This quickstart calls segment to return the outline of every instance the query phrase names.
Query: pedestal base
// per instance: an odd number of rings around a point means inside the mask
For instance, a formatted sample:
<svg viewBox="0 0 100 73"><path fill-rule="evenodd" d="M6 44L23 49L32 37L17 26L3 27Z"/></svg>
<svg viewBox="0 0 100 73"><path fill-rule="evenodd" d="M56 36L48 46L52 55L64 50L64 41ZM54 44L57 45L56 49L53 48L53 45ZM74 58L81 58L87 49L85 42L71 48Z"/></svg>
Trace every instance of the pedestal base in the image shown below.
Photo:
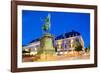
<svg viewBox="0 0 100 73"><path fill-rule="evenodd" d="M39 59L37 60L40 61L51 61L56 60L56 54L54 46L53 48L53 43L52 38L54 38L50 35L52 34L46 34L41 38L40 43L40 48L38 52Z"/></svg>

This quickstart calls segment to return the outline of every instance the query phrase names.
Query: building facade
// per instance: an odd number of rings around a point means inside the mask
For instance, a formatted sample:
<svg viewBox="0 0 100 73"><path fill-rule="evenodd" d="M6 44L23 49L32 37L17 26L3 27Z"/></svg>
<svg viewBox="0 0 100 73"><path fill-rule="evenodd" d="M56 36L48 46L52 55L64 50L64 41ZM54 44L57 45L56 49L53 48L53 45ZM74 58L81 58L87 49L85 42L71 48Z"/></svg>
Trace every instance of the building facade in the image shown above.
<svg viewBox="0 0 100 73"><path fill-rule="evenodd" d="M72 30L71 32L62 34L53 39L53 44L56 52L59 53L61 52L62 54L67 51L71 51L75 50L77 45L80 45L82 49L82 51L86 50L84 48L84 42L82 37L80 33ZM37 52L40 47L40 40L38 40L40 39L36 40L32 42L26 46L23 47L23 50L28 49L30 49L31 52L29 53L33 55L36 54L37 54Z"/></svg>

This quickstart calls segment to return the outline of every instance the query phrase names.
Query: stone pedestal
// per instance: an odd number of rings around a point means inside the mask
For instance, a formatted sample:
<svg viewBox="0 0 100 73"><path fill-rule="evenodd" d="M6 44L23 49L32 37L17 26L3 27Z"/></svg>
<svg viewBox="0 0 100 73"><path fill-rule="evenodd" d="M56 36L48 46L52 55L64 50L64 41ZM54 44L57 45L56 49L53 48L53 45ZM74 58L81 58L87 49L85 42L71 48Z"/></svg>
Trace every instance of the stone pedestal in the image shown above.
<svg viewBox="0 0 100 73"><path fill-rule="evenodd" d="M41 38L40 43L40 49L38 51L39 61L51 61L56 60L56 54L54 46L53 48L53 43L52 38L54 38L50 35L52 34L47 33L49 34L46 34Z"/></svg>

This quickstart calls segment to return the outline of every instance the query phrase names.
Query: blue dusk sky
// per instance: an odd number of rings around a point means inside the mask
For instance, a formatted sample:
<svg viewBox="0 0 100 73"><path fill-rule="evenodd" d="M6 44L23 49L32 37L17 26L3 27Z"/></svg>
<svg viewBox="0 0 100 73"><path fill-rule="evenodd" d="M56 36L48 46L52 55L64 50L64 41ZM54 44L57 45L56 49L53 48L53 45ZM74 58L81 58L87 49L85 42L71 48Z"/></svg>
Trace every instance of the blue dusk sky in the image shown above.
<svg viewBox="0 0 100 73"><path fill-rule="evenodd" d="M72 32L70 31L74 30L78 32L82 35L84 41L85 47L88 47L90 43L90 14L88 13L83 13L67 12L58 12L42 11L37 11L27 10L23 10L22 13L22 45L26 45L30 43L31 41L41 37L42 36L43 36L42 26L43 26L45 18L48 16L49 13L51 16L51 28L50 33L54 35L55 37L66 32Z"/></svg>

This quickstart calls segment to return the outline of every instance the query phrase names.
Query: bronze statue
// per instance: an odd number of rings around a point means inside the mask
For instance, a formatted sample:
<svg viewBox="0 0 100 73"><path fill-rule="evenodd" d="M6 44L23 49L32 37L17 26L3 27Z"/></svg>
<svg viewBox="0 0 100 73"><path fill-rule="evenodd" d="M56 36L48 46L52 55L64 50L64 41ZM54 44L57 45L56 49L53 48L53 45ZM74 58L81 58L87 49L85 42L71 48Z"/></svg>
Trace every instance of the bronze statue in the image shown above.
<svg viewBox="0 0 100 73"><path fill-rule="evenodd" d="M47 17L46 17L44 25L42 26L42 30L46 33L50 32L50 24L51 26L50 21L50 15L49 13Z"/></svg>

